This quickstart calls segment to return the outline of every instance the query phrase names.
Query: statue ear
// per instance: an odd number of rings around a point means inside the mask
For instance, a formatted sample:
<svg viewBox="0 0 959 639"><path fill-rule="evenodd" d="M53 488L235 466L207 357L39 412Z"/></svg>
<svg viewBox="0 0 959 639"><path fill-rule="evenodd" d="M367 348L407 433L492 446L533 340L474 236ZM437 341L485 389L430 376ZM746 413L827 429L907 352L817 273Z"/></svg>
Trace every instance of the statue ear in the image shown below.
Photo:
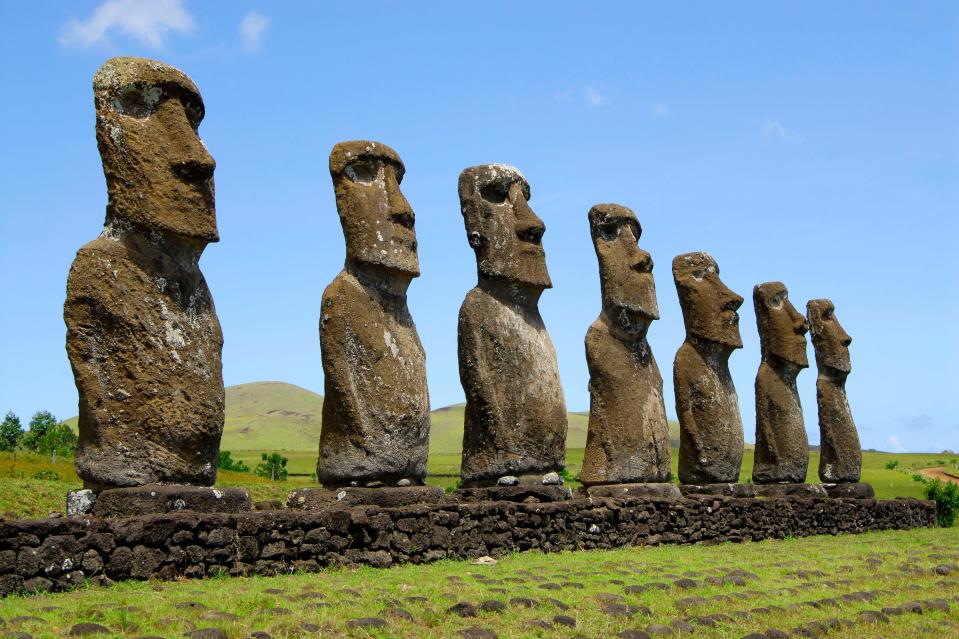
<svg viewBox="0 0 959 639"><path fill-rule="evenodd" d="M474 249L479 249L484 245L486 241L484 237L477 231L472 231L468 233L468 241L470 246Z"/></svg>

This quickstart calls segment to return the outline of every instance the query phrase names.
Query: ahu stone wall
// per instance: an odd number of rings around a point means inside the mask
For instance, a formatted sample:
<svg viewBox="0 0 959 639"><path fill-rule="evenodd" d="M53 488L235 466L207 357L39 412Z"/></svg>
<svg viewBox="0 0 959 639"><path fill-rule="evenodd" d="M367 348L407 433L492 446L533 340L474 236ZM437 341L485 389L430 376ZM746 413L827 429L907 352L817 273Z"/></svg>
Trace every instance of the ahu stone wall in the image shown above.
<svg viewBox="0 0 959 639"><path fill-rule="evenodd" d="M296 571L316 571L330 565L367 564L377 567L532 550L547 552L673 543L710 543L935 526L935 503L912 499L777 498L773 499L693 497L675 501L658 501L635 498L602 498L531 504L504 502L422 505L393 508L361 507L334 509L320 512L258 511L235 514L206 514L189 512L110 519L79 517L38 520L0 521L0 596L23 591L64 590L90 580L103 583L131 579L199 578L224 573L235 575L271 575Z"/></svg>

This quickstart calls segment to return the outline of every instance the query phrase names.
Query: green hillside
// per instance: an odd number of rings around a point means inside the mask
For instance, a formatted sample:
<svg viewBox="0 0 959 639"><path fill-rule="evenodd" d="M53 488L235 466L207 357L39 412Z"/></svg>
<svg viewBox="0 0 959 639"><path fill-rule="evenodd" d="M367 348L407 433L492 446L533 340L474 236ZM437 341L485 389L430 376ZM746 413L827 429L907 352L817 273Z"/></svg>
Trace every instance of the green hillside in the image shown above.
<svg viewBox="0 0 959 639"><path fill-rule="evenodd" d="M234 451L251 450L317 450L320 435L323 397L316 393L288 383L268 381L226 387L226 417L221 449ZM464 404L457 404L432 411L430 453L460 453L462 444ZM580 412L569 413L568 448L585 448L588 414ZM678 445L678 424L670 422L670 437L674 446ZM76 417L66 421L75 427Z"/></svg>

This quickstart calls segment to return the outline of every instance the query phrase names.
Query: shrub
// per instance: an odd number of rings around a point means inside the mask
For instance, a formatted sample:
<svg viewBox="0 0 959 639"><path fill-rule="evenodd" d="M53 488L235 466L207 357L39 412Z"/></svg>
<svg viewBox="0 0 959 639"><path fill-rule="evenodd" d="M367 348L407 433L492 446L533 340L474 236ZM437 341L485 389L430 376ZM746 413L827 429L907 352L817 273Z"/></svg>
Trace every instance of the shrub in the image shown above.
<svg viewBox="0 0 959 639"><path fill-rule="evenodd" d="M892 470L896 469L899 464L898 460L894 460L886 462L885 467L886 469L891 470Z"/></svg>
<svg viewBox="0 0 959 639"><path fill-rule="evenodd" d="M262 457L262 463L257 466L254 472L257 476L268 478L275 481L286 481L288 474L286 467L289 459L277 453L268 454L263 452Z"/></svg>
<svg viewBox="0 0 959 639"><path fill-rule="evenodd" d="M0 426L0 451L14 451L19 443L23 435L22 427L19 417L11 411L6 414Z"/></svg>
<svg viewBox="0 0 959 639"><path fill-rule="evenodd" d="M231 451L225 450L220 450L218 458L218 468L224 470L236 472L249 472L250 468L241 460L233 460L231 456Z"/></svg>
<svg viewBox="0 0 959 639"><path fill-rule="evenodd" d="M950 527L954 525L959 509L959 484L952 482L944 482L938 479L927 481L924 492L927 498L936 502L938 523L940 527Z"/></svg>
<svg viewBox="0 0 959 639"><path fill-rule="evenodd" d="M22 445L33 453L50 454L54 463L57 455L71 455L75 453L77 442L77 437L67 424L60 422L49 411L39 411L31 418L28 432L22 437Z"/></svg>
<svg viewBox="0 0 959 639"><path fill-rule="evenodd" d="M33 473L33 479L41 480L54 481L61 481L61 475L55 471L51 470L41 470Z"/></svg>

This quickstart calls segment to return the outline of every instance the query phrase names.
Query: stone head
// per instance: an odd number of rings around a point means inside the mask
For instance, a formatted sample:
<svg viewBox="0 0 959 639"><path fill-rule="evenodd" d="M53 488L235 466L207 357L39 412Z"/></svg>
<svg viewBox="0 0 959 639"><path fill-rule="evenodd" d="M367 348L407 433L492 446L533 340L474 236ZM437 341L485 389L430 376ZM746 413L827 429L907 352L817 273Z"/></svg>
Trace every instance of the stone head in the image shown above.
<svg viewBox="0 0 959 639"><path fill-rule="evenodd" d="M835 316L835 308L832 301L827 299L815 299L807 302L807 314L817 365L821 369L827 367L848 374L851 370L850 354L848 348L851 343L852 339L845 331Z"/></svg>
<svg viewBox="0 0 959 639"><path fill-rule="evenodd" d="M731 348L742 348L742 343L739 327L739 319L738 310L745 299L731 290L720 280L718 264L710 254L703 252L694 252L675 256L672 265L673 277L677 290L686 330L688 334Z"/></svg>
<svg viewBox="0 0 959 639"><path fill-rule="evenodd" d="M334 186L337 208L346 241L347 260L363 263L405 276L417 277L420 273L417 251L414 212L399 188L406 169L397 153L385 144L369 141L349 141L336 144L329 157L329 167Z"/></svg>
<svg viewBox="0 0 959 639"><path fill-rule="evenodd" d="M615 204L600 204L591 208L588 214L592 239L599 263L600 277L604 309L615 318L620 315L638 320L644 331L653 320L660 319L653 276L653 262L650 254L637 245L642 229L633 211L627 207Z"/></svg>
<svg viewBox="0 0 959 639"><path fill-rule="evenodd" d="M197 88L191 79L179 70L158 61L131 57L109 59L96 73L93 80L96 114L96 135L108 189L107 222L127 222L205 243L219 240L215 214L213 173L216 164L198 135L198 128L204 116L204 104Z"/></svg>
<svg viewBox="0 0 959 639"><path fill-rule="evenodd" d="M795 309L788 298L788 291L782 282L768 282L754 286L753 298L763 360L771 355L802 368L808 367L806 334L808 330L808 324L805 317Z"/></svg>
<svg viewBox="0 0 959 639"><path fill-rule="evenodd" d="M500 164L488 164L465 169L459 176L458 191L469 243L474 250L480 275L541 289L550 288L551 284L541 240L546 227L529 206L530 187L522 173L514 167Z"/></svg>

